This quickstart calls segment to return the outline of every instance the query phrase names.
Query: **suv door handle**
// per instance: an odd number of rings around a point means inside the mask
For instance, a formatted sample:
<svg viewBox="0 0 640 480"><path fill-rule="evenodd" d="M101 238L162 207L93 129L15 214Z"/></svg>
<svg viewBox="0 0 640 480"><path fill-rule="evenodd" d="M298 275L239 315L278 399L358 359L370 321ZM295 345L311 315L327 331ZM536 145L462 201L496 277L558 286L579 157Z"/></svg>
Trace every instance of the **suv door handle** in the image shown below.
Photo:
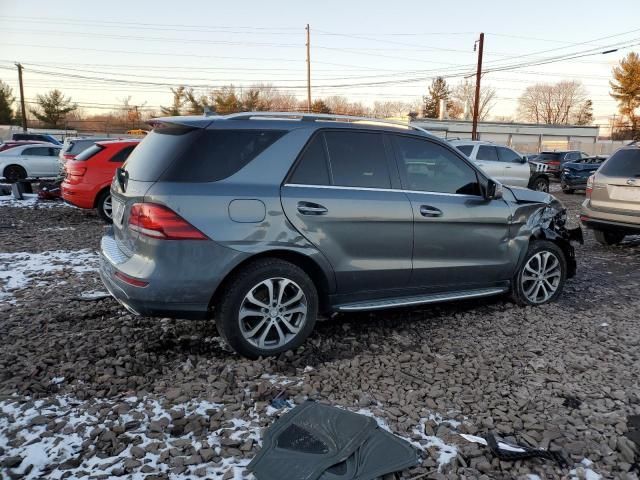
<svg viewBox="0 0 640 480"><path fill-rule="evenodd" d="M327 213L328 209L322 205L310 202L298 202L297 209L301 214L306 215L323 215Z"/></svg>
<svg viewBox="0 0 640 480"><path fill-rule="evenodd" d="M425 217L441 217L443 212L439 209L431 206L426 205L422 205L420 208L420 214Z"/></svg>

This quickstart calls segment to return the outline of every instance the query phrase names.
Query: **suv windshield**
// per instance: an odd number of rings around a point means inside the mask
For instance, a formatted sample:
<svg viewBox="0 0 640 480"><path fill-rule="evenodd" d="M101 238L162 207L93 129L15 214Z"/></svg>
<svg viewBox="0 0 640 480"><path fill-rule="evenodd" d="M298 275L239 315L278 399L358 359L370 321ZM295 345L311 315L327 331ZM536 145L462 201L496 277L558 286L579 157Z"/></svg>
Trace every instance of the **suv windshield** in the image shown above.
<svg viewBox="0 0 640 480"><path fill-rule="evenodd" d="M631 149L627 149L619 150L610 157L602 166L599 171L605 175L615 177L640 177L640 149L635 148Z"/></svg>

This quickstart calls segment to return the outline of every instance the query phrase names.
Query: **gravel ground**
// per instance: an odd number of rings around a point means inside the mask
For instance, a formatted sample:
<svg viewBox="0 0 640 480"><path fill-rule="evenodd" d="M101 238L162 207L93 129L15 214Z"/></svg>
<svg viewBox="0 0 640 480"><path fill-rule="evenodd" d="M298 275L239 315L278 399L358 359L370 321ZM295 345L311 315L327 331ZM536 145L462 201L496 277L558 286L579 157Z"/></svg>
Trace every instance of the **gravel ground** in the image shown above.
<svg viewBox="0 0 640 480"><path fill-rule="evenodd" d="M248 362L224 348L211 322L135 318L106 297L95 270L97 248L103 225L94 213L59 205L43 208L32 199L19 203L0 200L0 414L0 478L250 478L243 468L259 449L261 433L282 411L271 407L270 400L281 392L293 405L310 398L375 416L384 427L407 439L423 452L421 465L404 472L397 478L638 478L638 451L627 435L634 427L628 417L640 414L639 238L634 236L617 247L602 247L587 232L585 245L577 247L578 271L557 303L536 308L520 308L500 298L368 314L341 315L320 323L304 346L279 358ZM460 433L480 435L492 431L510 440L565 453L569 466L562 468L548 460L498 461L485 447L465 440ZM575 217L583 195L557 194Z"/></svg>

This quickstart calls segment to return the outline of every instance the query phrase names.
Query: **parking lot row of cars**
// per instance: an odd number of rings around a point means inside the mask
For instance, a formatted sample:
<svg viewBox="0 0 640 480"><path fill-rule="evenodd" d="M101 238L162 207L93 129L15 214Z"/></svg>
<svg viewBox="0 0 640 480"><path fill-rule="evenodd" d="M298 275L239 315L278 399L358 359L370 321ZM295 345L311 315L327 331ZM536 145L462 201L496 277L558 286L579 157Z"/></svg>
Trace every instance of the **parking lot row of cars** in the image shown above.
<svg viewBox="0 0 640 480"><path fill-rule="evenodd" d="M537 305L555 300L577 268L572 241L582 241L581 228L569 228L564 207L549 192L549 179L559 170L564 190L580 188L578 178L597 169L587 180L581 221L596 232L596 239L605 244L617 244L628 234L640 232L640 146L623 147L604 163L583 155L575 159L565 153L557 160L544 153L532 162L506 146L461 140L449 142L416 128L336 116L267 114L263 112L216 117L187 117L158 119L147 139L87 140L79 155L52 144L16 145L0 153L0 159L35 148L59 150L65 173L61 188L63 199L83 208L95 208L114 228L101 239L101 276L110 293L130 311L137 314L186 318L215 316L220 335L237 351L249 357L276 354L299 346L310 333L319 314L382 309L508 293L521 305Z"/></svg>

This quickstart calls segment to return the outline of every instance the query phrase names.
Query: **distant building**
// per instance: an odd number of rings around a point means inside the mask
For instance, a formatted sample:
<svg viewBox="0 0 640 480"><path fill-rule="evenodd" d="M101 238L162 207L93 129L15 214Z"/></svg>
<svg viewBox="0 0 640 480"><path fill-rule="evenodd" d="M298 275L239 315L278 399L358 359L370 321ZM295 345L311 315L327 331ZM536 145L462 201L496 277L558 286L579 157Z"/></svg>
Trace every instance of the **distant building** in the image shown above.
<svg viewBox="0 0 640 480"><path fill-rule="evenodd" d="M542 150L565 149L579 149L591 153L601 153L597 147L599 131L599 126L553 125L483 121L478 123L478 131L480 140L508 145L523 153L534 153ZM445 138L452 138L471 139L472 122L464 120L443 120L423 118L419 118L410 123L427 130L433 134Z"/></svg>

